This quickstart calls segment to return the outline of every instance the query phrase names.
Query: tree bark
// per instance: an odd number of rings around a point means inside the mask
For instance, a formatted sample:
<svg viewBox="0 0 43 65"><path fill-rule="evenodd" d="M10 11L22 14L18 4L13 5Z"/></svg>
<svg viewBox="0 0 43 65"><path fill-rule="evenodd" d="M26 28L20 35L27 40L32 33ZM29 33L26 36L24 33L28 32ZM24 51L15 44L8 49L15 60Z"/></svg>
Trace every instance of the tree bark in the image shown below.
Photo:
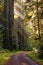
<svg viewBox="0 0 43 65"><path fill-rule="evenodd" d="M8 7L9 2L8 4L9 0L4 0L4 15L5 21L3 23L3 48L6 48L4 49L8 48L7 43L8 45L8 38L9 40L8 35L9 35L8 32L8 18L9 6Z"/></svg>
<svg viewBox="0 0 43 65"><path fill-rule="evenodd" d="M3 26L4 26L3 33L3 48L11 50L13 49L13 28L14 16L14 11L13 13L14 9L13 11L14 7L14 0L4 0L4 16L6 20L4 21Z"/></svg>
<svg viewBox="0 0 43 65"><path fill-rule="evenodd" d="M13 28L14 16L14 0L9 0L9 24L8 22L9 26L9 49L12 50L13 48Z"/></svg>

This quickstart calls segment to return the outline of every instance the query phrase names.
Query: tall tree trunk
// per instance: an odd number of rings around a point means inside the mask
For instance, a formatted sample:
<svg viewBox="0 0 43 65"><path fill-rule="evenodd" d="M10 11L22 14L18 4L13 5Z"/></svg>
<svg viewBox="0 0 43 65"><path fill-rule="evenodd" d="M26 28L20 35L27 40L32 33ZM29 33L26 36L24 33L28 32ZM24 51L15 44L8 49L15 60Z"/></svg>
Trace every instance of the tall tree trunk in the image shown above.
<svg viewBox="0 0 43 65"><path fill-rule="evenodd" d="M8 46L8 38L9 40L8 35L8 16L9 8L8 3L9 5L8 1L10 0L4 0L4 15L5 21L3 23L3 48L8 48L7 44Z"/></svg>
<svg viewBox="0 0 43 65"><path fill-rule="evenodd" d="M14 0L4 0L4 16L6 20L5 21L3 24L4 28L3 31L3 48L8 48L6 49L12 50L13 48L13 25L14 17L13 19L14 15L14 11L13 13L14 9L13 11L14 5Z"/></svg>
<svg viewBox="0 0 43 65"><path fill-rule="evenodd" d="M39 7L38 0L37 1L37 16L38 24L38 28L39 40L39 46L40 44L40 25L39 16L38 5Z"/></svg>
<svg viewBox="0 0 43 65"><path fill-rule="evenodd" d="M14 49L13 48L13 28L14 16L14 0L9 0L9 24L8 22L9 26L9 45L8 45L10 50Z"/></svg>

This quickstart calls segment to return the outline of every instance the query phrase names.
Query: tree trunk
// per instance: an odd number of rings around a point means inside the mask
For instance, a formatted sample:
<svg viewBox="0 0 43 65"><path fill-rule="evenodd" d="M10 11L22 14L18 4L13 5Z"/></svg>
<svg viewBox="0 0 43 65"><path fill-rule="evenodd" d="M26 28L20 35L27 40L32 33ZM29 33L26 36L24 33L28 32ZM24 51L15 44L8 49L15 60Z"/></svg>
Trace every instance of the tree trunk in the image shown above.
<svg viewBox="0 0 43 65"><path fill-rule="evenodd" d="M3 48L6 48L4 49L8 48L8 38L9 40L8 35L9 35L8 32L8 16L9 8L8 3L9 5L8 1L10 0L4 0L4 15L5 21L3 23Z"/></svg>
<svg viewBox="0 0 43 65"><path fill-rule="evenodd" d="M8 22L9 26L9 45L8 45L10 50L14 49L13 48L13 28L14 16L14 0L9 0L9 24Z"/></svg>
<svg viewBox="0 0 43 65"><path fill-rule="evenodd" d="M41 40L40 37L40 26L39 15L38 6L39 8L38 0L37 1L37 15L38 27L38 31L39 37L38 35L39 38L39 46L41 42L40 41Z"/></svg>
<svg viewBox="0 0 43 65"><path fill-rule="evenodd" d="M4 27L3 32L3 48L11 50L13 49L13 25L14 17L13 19L14 15L14 11L13 13L14 9L13 11L14 4L14 0L4 0L4 16L6 20L5 21L3 24Z"/></svg>

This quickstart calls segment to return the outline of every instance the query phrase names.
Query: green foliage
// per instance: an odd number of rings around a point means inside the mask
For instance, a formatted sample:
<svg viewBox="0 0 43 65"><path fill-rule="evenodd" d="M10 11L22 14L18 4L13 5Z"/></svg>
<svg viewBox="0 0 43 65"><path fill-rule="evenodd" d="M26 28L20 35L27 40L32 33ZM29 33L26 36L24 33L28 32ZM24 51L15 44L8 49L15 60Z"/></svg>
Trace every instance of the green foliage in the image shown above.
<svg viewBox="0 0 43 65"><path fill-rule="evenodd" d="M14 32L13 40L13 44L16 46L16 50L18 50L19 45L18 44L19 40L16 32Z"/></svg>
<svg viewBox="0 0 43 65"><path fill-rule="evenodd" d="M0 0L0 14L3 14L4 4L4 0Z"/></svg>
<svg viewBox="0 0 43 65"><path fill-rule="evenodd" d="M2 27L0 25L0 49L2 46L3 38Z"/></svg>
<svg viewBox="0 0 43 65"><path fill-rule="evenodd" d="M4 0L0 0L0 50L2 48L3 40L3 22L5 21L3 15L4 4Z"/></svg>
<svg viewBox="0 0 43 65"><path fill-rule="evenodd" d="M35 45L36 41L32 38L28 38L27 43L27 50L33 50L33 48Z"/></svg>
<svg viewBox="0 0 43 65"><path fill-rule="evenodd" d="M4 65L6 62L10 57L12 55L16 53L16 51L13 51L11 52L7 50L2 49L1 51L0 49L0 65Z"/></svg>
<svg viewBox="0 0 43 65"><path fill-rule="evenodd" d="M39 59L38 54L33 53L33 51L29 52L28 51L28 56L29 56L34 60L40 62L38 63L42 63L40 64L43 65L43 59Z"/></svg>
<svg viewBox="0 0 43 65"><path fill-rule="evenodd" d="M43 45L40 45L39 52L40 50L39 57L41 59L43 59Z"/></svg>
<svg viewBox="0 0 43 65"><path fill-rule="evenodd" d="M0 0L0 23L4 23L2 22L5 21L4 17L3 17L4 5L4 0Z"/></svg>
<svg viewBox="0 0 43 65"><path fill-rule="evenodd" d="M27 0L26 1L24 6L25 18L28 19L28 23L25 26L26 31L30 33L30 36L32 36L33 35L33 37L32 37L33 39L31 39L31 41L30 41L30 38L29 41L28 41L29 43L28 44L31 44L32 43L32 46L34 42L34 46L38 47L39 43L41 41L41 43L40 44L43 43L43 39L42 40L43 36L42 35L43 34L43 29L42 28L43 28L43 24L42 21L43 21L43 19L41 17L42 17L42 13L43 13L43 8L42 8L43 7L42 1L40 0L40 2L36 0L36 1L31 2L31 1L27 2ZM29 22L31 22L33 24L29 26ZM31 26L33 27L31 28ZM39 40L39 38L41 39ZM30 4L30 3L32 3ZM39 35L41 35L39 36ZM27 21L26 22L27 22ZM41 32L41 33L40 32ZM41 38L40 37L41 37ZM31 42L32 41L32 42ZM43 45L43 44L42 44Z"/></svg>

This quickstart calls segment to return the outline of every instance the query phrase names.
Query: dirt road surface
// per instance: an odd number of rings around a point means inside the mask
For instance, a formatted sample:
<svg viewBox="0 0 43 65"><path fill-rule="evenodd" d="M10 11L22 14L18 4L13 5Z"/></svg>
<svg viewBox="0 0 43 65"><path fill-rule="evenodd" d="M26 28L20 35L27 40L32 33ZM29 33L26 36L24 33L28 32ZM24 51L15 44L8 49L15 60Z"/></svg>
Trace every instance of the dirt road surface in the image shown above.
<svg viewBox="0 0 43 65"><path fill-rule="evenodd" d="M5 65L41 65L39 63L33 60L29 57L27 56L26 52L23 52L12 56L11 57L7 62Z"/></svg>

